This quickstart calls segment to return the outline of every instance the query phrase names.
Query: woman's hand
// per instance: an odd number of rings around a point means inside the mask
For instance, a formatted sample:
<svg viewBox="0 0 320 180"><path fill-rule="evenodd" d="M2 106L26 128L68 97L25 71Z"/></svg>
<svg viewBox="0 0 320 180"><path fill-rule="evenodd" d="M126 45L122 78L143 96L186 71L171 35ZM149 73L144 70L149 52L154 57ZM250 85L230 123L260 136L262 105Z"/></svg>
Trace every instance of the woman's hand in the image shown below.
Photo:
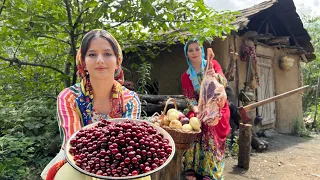
<svg viewBox="0 0 320 180"><path fill-rule="evenodd" d="M215 77L217 79L218 79L218 75L215 71L214 69L210 69L206 71L206 73L207 75Z"/></svg>
<svg viewBox="0 0 320 180"><path fill-rule="evenodd" d="M192 111L197 115L199 112L198 106L193 106Z"/></svg>
<svg viewBox="0 0 320 180"><path fill-rule="evenodd" d="M207 60L209 61L213 59L214 59L215 55L212 49L213 48L208 48L207 51Z"/></svg>
<svg viewBox="0 0 320 180"><path fill-rule="evenodd" d="M205 74L216 78L217 80L218 78L218 76L213 67L213 63L211 61L207 62L209 63L209 67L208 68L205 72Z"/></svg>

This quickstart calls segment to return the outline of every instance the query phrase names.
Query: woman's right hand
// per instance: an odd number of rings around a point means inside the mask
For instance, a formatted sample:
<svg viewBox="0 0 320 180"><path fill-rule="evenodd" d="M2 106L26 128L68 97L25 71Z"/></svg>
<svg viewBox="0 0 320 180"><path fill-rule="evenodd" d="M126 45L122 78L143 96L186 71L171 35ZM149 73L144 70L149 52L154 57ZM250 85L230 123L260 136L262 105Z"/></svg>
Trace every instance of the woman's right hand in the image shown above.
<svg viewBox="0 0 320 180"><path fill-rule="evenodd" d="M193 106L192 111L197 115L199 112L198 106Z"/></svg>
<svg viewBox="0 0 320 180"><path fill-rule="evenodd" d="M214 59L215 55L212 49L213 48L207 48L207 60L209 61Z"/></svg>

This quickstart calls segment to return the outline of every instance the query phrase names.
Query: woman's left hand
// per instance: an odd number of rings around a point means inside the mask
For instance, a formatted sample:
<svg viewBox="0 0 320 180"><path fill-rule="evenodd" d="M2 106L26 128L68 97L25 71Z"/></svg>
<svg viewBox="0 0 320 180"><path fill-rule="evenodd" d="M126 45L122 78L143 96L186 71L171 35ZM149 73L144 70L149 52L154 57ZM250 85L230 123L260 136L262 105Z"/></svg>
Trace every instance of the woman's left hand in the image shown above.
<svg viewBox="0 0 320 180"><path fill-rule="evenodd" d="M210 69L206 71L206 74L210 76L215 77L217 80L218 78L218 74L216 73L214 69Z"/></svg>

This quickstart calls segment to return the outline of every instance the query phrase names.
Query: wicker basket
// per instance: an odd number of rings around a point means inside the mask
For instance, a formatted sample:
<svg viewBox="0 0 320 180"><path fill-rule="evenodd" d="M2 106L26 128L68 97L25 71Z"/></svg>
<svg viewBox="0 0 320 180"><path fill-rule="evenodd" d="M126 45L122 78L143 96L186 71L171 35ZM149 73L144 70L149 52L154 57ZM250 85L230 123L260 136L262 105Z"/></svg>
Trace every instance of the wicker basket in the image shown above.
<svg viewBox="0 0 320 180"><path fill-rule="evenodd" d="M287 71L289 71L294 65L294 58L291 56L285 56L281 58L279 64L281 69Z"/></svg>
<svg viewBox="0 0 320 180"><path fill-rule="evenodd" d="M164 108L164 110L160 116L161 121L160 126L168 132L174 140L175 143L177 148L180 149L188 149L189 146L199 138L201 134L201 130L199 131L184 131L181 129L174 129L170 127L163 124L168 105L170 101L173 101L174 106L177 111L177 107L176 100L173 98L169 98L166 102L166 104Z"/></svg>

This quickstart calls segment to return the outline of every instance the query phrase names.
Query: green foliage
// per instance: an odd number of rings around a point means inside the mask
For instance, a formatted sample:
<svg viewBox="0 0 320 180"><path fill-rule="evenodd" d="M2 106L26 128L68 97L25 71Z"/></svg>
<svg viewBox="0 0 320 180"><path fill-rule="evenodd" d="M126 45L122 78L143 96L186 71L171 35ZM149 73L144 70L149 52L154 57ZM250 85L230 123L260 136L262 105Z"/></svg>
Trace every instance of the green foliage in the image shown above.
<svg viewBox="0 0 320 180"><path fill-rule="evenodd" d="M316 107L315 105L310 107L309 107L305 113L304 114L304 118L309 119L307 118L311 118L314 122L315 120L314 125L315 125L314 129L316 130L320 130L320 108L318 107L316 111ZM306 124L306 128L308 129L312 129L312 124ZM316 119L314 119L314 115L317 110L317 114Z"/></svg>
<svg viewBox="0 0 320 180"><path fill-rule="evenodd" d="M179 1L171 0L165 1L159 0L155 1L143 0L115 1L108 0L104 1L88 0L89 1L67 0L62 1L48 0L12 0L6 2L0 16L0 37L2 44L0 48L0 70L9 69L17 67L24 72L23 66L41 67L49 69L48 73L56 72L56 80L64 83L65 88L75 82L75 60L76 52L79 47L81 39L86 32L92 29L102 28L113 34L118 40L126 52L136 52L143 61L146 56L155 57L158 48L156 43L165 41L167 45L173 44L178 40L184 41L189 36L195 36L199 37L201 41L207 40L211 41L215 37L222 37L231 32L234 28L231 24L235 19L232 13L228 11L224 12L217 12L205 5L203 1L195 0ZM30 76L39 70L31 68Z"/></svg>
<svg viewBox="0 0 320 180"><path fill-rule="evenodd" d="M151 72L152 64L149 62L143 62L139 67L137 71L140 77L138 81L139 86L137 92L140 94L148 94L150 93L147 88L148 85L151 80Z"/></svg>
<svg viewBox="0 0 320 180"><path fill-rule="evenodd" d="M233 141L231 138L227 138L226 143L226 155L229 156L233 156L238 157L239 147L239 143L238 141L239 137L237 136L236 135L233 139Z"/></svg>
<svg viewBox="0 0 320 180"><path fill-rule="evenodd" d="M303 121L303 118L300 116L299 115L296 119L295 124L294 122L292 133L296 135L298 135L302 137L306 137L310 136L310 132L307 130Z"/></svg>
<svg viewBox="0 0 320 180"><path fill-rule="evenodd" d="M29 99L24 102L13 103L9 105L0 104L0 122L2 125L0 129L0 179L38 179L41 172L44 167L53 157L48 157L48 152L56 153L60 144L60 140L58 132L57 123L55 116L55 101L43 99ZM48 141L49 138L52 141Z"/></svg>
<svg viewBox="0 0 320 180"><path fill-rule="evenodd" d="M302 64L303 82L311 86L311 89L306 93L304 93L303 98L303 105L304 115L305 117L310 115L313 119L315 114L317 113L317 117L318 118L314 119L315 123L315 128L319 130L320 128L319 123L320 125L319 115L320 117L320 97L318 94L318 99L316 99L316 94L318 86L318 78L320 75L320 17L311 17L307 15L303 17L304 23L305 26L309 33L311 37L311 41L314 47L317 58L313 61L306 64ZM317 107L318 105L317 112L316 111L316 105Z"/></svg>

